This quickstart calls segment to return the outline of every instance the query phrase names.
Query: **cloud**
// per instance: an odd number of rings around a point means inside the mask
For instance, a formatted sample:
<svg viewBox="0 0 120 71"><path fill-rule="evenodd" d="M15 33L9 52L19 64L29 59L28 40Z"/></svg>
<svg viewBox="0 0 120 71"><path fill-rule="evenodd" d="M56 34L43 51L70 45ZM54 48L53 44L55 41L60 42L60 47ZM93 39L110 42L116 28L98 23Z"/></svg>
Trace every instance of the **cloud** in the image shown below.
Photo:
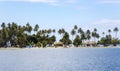
<svg viewBox="0 0 120 71"><path fill-rule="evenodd" d="M120 0L99 0L100 3L108 3L109 4L120 3Z"/></svg>
<svg viewBox="0 0 120 71"><path fill-rule="evenodd" d="M0 0L1 2L5 1L3 2L12 2L10 1L15 2L33 2L46 3L55 4L59 1L57 0Z"/></svg>
<svg viewBox="0 0 120 71"><path fill-rule="evenodd" d="M104 19L97 21L93 22L93 24L114 24L112 25L120 24L120 19Z"/></svg>
<svg viewBox="0 0 120 71"><path fill-rule="evenodd" d="M47 4L58 6L62 4L66 4L77 3L79 1L77 0L62 0L64 1L58 0L0 0L0 2L28 2L41 3L49 3Z"/></svg>

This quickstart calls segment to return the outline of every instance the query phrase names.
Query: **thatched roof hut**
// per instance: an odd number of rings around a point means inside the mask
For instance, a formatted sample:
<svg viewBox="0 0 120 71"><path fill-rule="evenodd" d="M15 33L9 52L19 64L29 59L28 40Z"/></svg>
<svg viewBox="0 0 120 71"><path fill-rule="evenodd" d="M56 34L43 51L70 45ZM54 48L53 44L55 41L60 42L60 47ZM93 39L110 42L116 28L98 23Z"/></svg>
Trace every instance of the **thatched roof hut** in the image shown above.
<svg viewBox="0 0 120 71"><path fill-rule="evenodd" d="M83 44L87 46L96 46L97 43L94 41L85 41Z"/></svg>
<svg viewBox="0 0 120 71"><path fill-rule="evenodd" d="M61 42L54 42L54 46L57 47L63 47L63 43Z"/></svg>

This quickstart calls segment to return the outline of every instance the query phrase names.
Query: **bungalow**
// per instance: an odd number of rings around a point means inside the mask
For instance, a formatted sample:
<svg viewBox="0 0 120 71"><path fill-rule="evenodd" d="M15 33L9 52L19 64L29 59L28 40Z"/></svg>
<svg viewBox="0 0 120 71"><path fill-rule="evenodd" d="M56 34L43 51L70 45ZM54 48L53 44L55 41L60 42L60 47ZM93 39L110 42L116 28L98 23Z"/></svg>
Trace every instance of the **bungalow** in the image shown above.
<svg viewBox="0 0 120 71"><path fill-rule="evenodd" d="M83 42L84 46L96 46L98 44L94 41L87 41Z"/></svg>
<svg viewBox="0 0 120 71"><path fill-rule="evenodd" d="M63 47L63 43L61 42L54 42L54 46L57 47Z"/></svg>

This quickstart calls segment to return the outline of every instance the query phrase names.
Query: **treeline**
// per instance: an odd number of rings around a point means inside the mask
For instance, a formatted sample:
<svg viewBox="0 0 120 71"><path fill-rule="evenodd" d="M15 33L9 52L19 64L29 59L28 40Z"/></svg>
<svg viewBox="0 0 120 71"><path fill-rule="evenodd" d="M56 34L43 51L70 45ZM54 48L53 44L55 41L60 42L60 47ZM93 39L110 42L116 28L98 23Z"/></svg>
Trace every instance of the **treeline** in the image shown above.
<svg viewBox="0 0 120 71"><path fill-rule="evenodd" d="M11 46L15 47L19 45L20 47L24 47L28 45L33 45L41 47L39 46L41 46L45 47L47 44L51 45L56 41L56 37L54 35L50 36L51 33L55 33L55 32L54 28L53 30L51 29L45 30L47 29L43 30L39 30L39 26L37 23L34 28L28 23L24 26L19 25L13 22L14 23L7 23L9 24L2 23L1 27L3 28L0 30L0 46L3 47L8 43L6 42L10 42L11 44ZM30 33L33 31L34 31L34 34Z"/></svg>
<svg viewBox="0 0 120 71"><path fill-rule="evenodd" d="M56 31L55 29L40 29L38 24L36 24L33 28L28 22L27 24L23 26L19 25L18 24L14 22L10 23L7 24L3 22L1 25L0 34L0 47L4 47L8 46L8 43L10 43L10 45L9 46L18 47L16 46L21 47L25 47L29 45L40 47L52 46L56 40L55 32L56 33L57 33L61 36L60 41L63 42L64 45L67 46L71 44L75 45L73 46L78 46L82 45L83 42L87 40L88 41L90 41L92 37L93 39L94 37L94 41L97 42L99 43L97 44L104 44L102 45L111 44L119 44L120 42L120 41L117 37L117 34L119 30L116 26L113 30L116 33L115 37L112 37L111 32L112 30L110 29L107 31L110 33L105 35L104 31L102 34L104 35L101 38L100 37L101 36L97 33L97 29L95 27L94 30L92 32L89 30L85 31L80 28L79 28L76 24L70 32L69 34L64 28L63 30L63 28ZM70 39L70 34L72 37L72 39ZM99 39L101 40L97 41Z"/></svg>

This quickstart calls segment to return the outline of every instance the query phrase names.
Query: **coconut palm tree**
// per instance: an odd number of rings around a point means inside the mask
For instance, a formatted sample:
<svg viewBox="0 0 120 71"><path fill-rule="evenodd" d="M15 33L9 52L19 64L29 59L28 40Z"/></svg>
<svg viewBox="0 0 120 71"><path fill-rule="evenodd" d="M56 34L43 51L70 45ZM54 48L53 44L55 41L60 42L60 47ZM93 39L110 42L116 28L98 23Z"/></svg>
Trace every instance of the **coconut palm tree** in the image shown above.
<svg viewBox="0 0 120 71"><path fill-rule="evenodd" d="M57 32L55 31L57 30L53 29L53 33Z"/></svg>
<svg viewBox="0 0 120 71"><path fill-rule="evenodd" d="M4 29L6 26L7 25L3 22L1 25L2 28Z"/></svg>
<svg viewBox="0 0 120 71"><path fill-rule="evenodd" d="M81 27L80 29L79 27L78 32L79 34L83 34L84 32Z"/></svg>
<svg viewBox="0 0 120 71"><path fill-rule="evenodd" d="M92 37L93 37L95 42L96 42L97 34L97 29L95 27L94 30L92 33Z"/></svg>
<svg viewBox="0 0 120 71"><path fill-rule="evenodd" d="M117 33L119 30L116 26L113 31L116 33L115 36L117 39Z"/></svg>
<svg viewBox="0 0 120 71"><path fill-rule="evenodd" d="M72 41L73 43L73 39L76 33L76 32L73 28L71 32L72 37Z"/></svg>
<svg viewBox="0 0 120 71"><path fill-rule="evenodd" d="M71 40L69 38L69 33L65 32L63 36L60 40L62 43L63 41L63 43L65 47L70 44L71 44Z"/></svg>
<svg viewBox="0 0 120 71"><path fill-rule="evenodd" d="M52 30L50 29L47 30L48 35L50 35L52 32Z"/></svg>
<svg viewBox="0 0 120 71"><path fill-rule="evenodd" d="M29 23L29 21L26 25L26 29L29 34L30 32L30 36L31 34L32 28Z"/></svg>
<svg viewBox="0 0 120 71"><path fill-rule="evenodd" d="M87 30L86 33L86 39L90 40L91 36L89 35L91 34L90 30Z"/></svg>
<svg viewBox="0 0 120 71"><path fill-rule="evenodd" d="M105 33L106 32L102 32L104 38Z"/></svg>
<svg viewBox="0 0 120 71"><path fill-rule="evenodd" d="M97 32L96 34L96 38L99 39L100 36Z"/></svg>
<svg viewBox="0 0 120 71"><path fill-rule="evenodd" d="M63 27L61 30L62 33L62 37L65 33L65 29Z"/></svg>
<svg viewBox="0 0 120 71"><path fill-rule="evenodd" d="M59 28L58 33L61 37L62 32L61 28L60 30Z"/></svg>
<svg viewBox="0 0 120 71"><path fill-rule="evenodd" d="M55 36L55 34L56 30L54 28L52 31L54 36Z"/></svg>
<svg viewBox="0 0 120 71"><path fill-rule="evenodd" d="M39 25L37 23L34 28L34 32L37 32L39 29Z"/></svg>
<svg viewBox="0 0 120 71"><path fill-rule="evenodd" d="M94 30L95 34L97 31L97 29L95 27Z"/></svg>
<svg viewBox="0 0 120 71"><path fill-rule="evenodd" d="M86 39L84 31L83 32L82 28L79 28L78 31L79 35L80 33L80 37L82 41L83 43L85 39Z"/></svg>
<svg viewBox="0 0 120 71"><path fill-rule="evenodd" d="M78 28L76 24L74 27L74 30L77 30Z"/></svg>
<svg viewBox="0 0 120 71"><path fill-rule="evenodd" d="M108 31L108 32L110 36L111 31L110 28Z"/></svg>

